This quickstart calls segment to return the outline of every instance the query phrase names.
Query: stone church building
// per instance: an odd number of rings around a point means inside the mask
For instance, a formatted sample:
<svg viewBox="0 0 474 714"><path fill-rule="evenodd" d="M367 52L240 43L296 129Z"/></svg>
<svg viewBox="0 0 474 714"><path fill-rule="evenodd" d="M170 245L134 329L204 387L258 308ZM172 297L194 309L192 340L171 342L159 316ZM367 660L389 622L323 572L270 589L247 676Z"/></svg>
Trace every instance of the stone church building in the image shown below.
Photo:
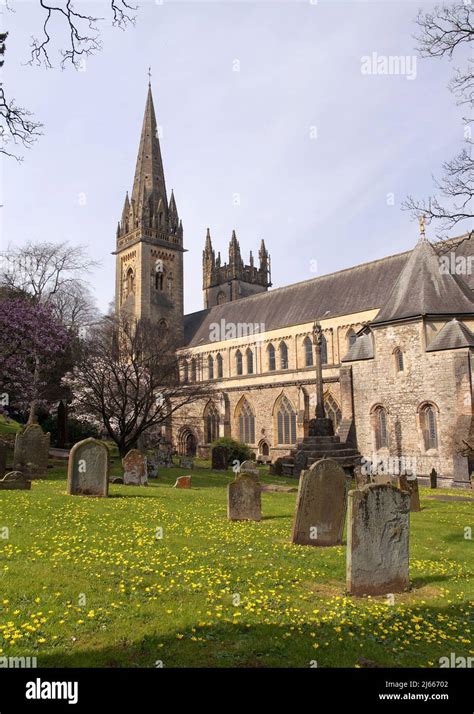
<svg viewBox="0 0 474 714"><path fill-rule="evenodd" d="M215 252L208 229L203 252L204 310L185 315L183 307L183 229L173 192L168 200L152 96L149 86L132 193L126 196L116 238L116 309L153 320L161 330L170 330L183 357L182 380L206 382L206 398L176 413L165 432L180 454L208 456L212 440L225 435L246 442L262 460L273 460L288 453L305 436L315 409L315 372L312 333L314 321L320 322L324 337L322 347L324 406L342 441L355 445L363 456L416 458L416 470L422 484L434 467L440 485L468 486L474 466L467 444L474 445L474 237L464 236L436 244L429 243L423 232L412 250L272 290L270 256L262 240L256 262L252 255L245 265L237 237L233 231L225 261Z"/></svg>

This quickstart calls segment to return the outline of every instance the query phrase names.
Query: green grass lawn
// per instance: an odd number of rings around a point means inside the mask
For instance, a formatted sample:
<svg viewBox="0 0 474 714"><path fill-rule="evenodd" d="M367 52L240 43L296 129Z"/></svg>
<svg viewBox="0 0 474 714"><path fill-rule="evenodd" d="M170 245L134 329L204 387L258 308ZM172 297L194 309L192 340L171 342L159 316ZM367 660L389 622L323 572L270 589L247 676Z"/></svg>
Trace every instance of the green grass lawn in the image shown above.
<svg viewBox="0 0 474 714"><path fill-rule="evenodd" d="M0 534L8 527L8 539L0 540L0 656L37 656L38 666L155 667L160 660L165 667L232 666L308 667L315 660L318 667L359 667L361 658L388 666L437 666L441 656L473 656L473 541L465 538L465 528L473 526L473 503L435 501L425 497L433 493L422 489L422 511L411 515L411 592L396 596L393 605L384 597L356 599L345 595L345 547L319 548L291 545L290 538L295 501L295 493L263 493L263 520L259 523L229 523L226 517L226 485L233 477L195 468L192 491L170 488L183 469L161 470L162 476L145 488L111 485L108 500L65 495L65 462L55 461L47 480L33 482L32 491L0 493ZM292 481L264 475L263 481L296 484ZM114 462L113 472L120 473L119 461Z"/></svg>
<svg viewBox="0 0 474 714"><path fill-rule="evenodd" d="M7 421L4 416L0 415L0 438L2 434L15 434L21 429L21 425L17 422L11 419Z"/></svg>

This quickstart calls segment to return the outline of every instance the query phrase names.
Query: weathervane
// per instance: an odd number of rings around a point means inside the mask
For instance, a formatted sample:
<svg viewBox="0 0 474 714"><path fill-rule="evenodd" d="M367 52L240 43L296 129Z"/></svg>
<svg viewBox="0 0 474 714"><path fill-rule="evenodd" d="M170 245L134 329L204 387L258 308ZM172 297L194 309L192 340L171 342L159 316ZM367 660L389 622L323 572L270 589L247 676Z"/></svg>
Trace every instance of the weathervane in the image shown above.
<svg viewBox="0 0 474 714"><path fill-rule="evenodd" d="M426 218L424 214L423 214L418 217L419 222L420 238L421 240L425 240L425 234Z"/></svg>
<svg viewBox="0 0 474 714"><path fill-rule="evenodd" d="M151 67L150 65L148 69L149 85L151 85Z"/></svg>

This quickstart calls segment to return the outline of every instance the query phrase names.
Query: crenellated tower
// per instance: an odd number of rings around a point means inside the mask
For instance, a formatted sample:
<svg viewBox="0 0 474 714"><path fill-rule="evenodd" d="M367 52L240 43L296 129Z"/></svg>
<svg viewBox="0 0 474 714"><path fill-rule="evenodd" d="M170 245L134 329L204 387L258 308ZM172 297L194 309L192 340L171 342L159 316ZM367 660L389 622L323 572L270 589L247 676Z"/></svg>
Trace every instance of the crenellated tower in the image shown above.
<svg viewBox="0 0 474 714"><path fill-rule="evenodd" d="M259 251L259 267L255 267L253 253L250 252L249 265L244 264L235 231L233 231L229 246L229 262L221 264L220 252L216 256L213 248L209 228L207 232L203 254L203 281L204 307L209 308L219 304L232 301L266 291L271 284L270 256L266 249L264 241L262 239Z"/></svg>
<svg viewBox="0 0 474 714"><path fill-rule="evenodd" d="M151 88L149 84L131 199L126 193L121 219L118 223L116 241L116 314L124 310L138 319L145 318L170 331L179 345L183 340L183 230L173 191L168 202L156 119Z"/></svg>

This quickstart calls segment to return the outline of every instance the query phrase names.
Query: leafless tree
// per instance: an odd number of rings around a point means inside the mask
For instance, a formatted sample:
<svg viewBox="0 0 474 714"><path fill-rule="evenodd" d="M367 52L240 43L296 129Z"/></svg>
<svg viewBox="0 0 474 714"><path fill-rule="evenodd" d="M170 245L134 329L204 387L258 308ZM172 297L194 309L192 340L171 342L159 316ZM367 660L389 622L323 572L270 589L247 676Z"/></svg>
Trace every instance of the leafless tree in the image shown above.
<svg viewBox="0 0 474 714"><path fill-rule="evenodd" d="M66 242L56 244L48 242L35 243L31 241L20 247L10 247L1 255L0 285L11 292L16 291L30 295L37 302L47 303L56 301L58 306L65 301L71 303L71 299L66 296L74 293L78 299L85 276L97 263L88 257L85 247L81 246L72 246Z"/></svg>
<svg viewBox="0 0 474 714"><path fill-rule="evenodd" d="M53 309L53 313L61 324L65 326L67 330L73 330L80 335L83 328L86 329L99 321L100 315L95 303L95 299L87 285L82 282L76 281L68 285L67 289L62 289L56 292L51 298L51 302Z"/></svg>
<svg viewBox="0 0 474 714"><path fill-rule="evenodd" d="M185 355L177 356L174 346L169 336L159 333L157 326L144 320L138 321L106 317L92 329L83 344L81 359L64 381L73 393L72 408L77 417L103 425L108 435L117 444L121 457L136 444L138 438L146 431L167 422L172 414L203 397L206 392L200 383L183 383L180 377L180 368Z"/></svg>
<svg viewBox="0 0 474 714"><path fill-rule="evenodd" d="M31 37L30 56L26 64L43 65L51 69L53 65L51 58L52 49L56 47L61 57L60 65L63 70L69 63L76 69L83 69L85 58L97 53L102 47L99 25L108 18L90 15L76 7L81 1L74 4L72 0L38 0L43 12L43 18L40 35ZM21 161L23 157L11 147L16 145L29 149L42 133L43 124L33 119L33 114L6 93L2 83L0 83L0 153ZM126 0L109 0L108 16L113 26L124 30L128 24L135 24L133 12L138 8ZM0 66L3 66L8 32L2 32L0 36ZM7 3L3 3L7 12L12 10ZM82 0L82 5L87 6L86 1ZM55 34L61 39L56 41Z"/></svg>
<svg viewBox="0 0 474 714"><path fill-rule="evenodd" d="M471 129L472 117L464 117L464 135L465 145L457 156L443 164L441 179L434 179L436 194L427 199L419 200L409 196L402 206L419 216L423 215L430 221L435 220L441 229L438 237L442 239L448 237L448 233L460 223L474 218L474 161L472 157L472 133ZM470 4L457 3L451 6L438 6L429 12L420 11L417 18L419 33L416 37L420 54L423 58L442 58L447 57L450 61L468 43L474 41L474 11ZM448 87L456 98L457 104L472 109L474 101L474 61L470 57L463 68L457 68ZM467 232L467 238L473 235L472 229Z"/></svg>

